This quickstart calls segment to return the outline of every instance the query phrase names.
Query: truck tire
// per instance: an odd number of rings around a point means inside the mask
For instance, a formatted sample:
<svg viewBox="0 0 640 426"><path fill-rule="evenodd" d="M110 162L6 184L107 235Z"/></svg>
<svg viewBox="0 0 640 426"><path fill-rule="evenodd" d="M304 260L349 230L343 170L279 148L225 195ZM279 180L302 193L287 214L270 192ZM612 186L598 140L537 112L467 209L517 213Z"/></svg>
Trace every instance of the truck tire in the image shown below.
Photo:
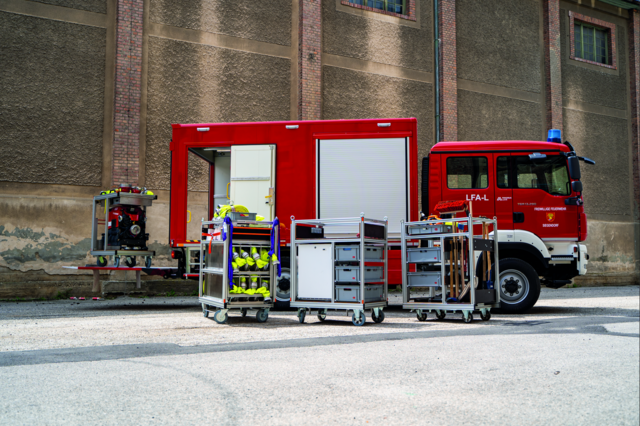
<svg viewBox="0 0 640 426"><path fill-rule="evenodd" d="M521 259L513 258L507 258L499 260L500 278L499 282L494 285L500 289L500 313L517 314L526 312L534 306L538 299L540 294L540 281L536 271L531 265Z"/></svg>

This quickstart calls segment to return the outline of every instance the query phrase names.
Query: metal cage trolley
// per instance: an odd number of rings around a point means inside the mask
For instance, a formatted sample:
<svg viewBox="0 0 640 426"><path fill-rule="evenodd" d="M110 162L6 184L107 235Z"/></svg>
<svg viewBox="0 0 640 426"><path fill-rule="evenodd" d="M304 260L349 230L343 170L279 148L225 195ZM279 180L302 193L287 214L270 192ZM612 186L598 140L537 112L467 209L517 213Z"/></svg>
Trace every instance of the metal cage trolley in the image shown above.
<svg viewBox="0 0 640 426"><path fill-rule="evenodd" d="M473 311L480 311L481 320L489 320L491 316L491 308L498 308L500 303L500 292L494 288L495 277L499 277L498 262L491 263L491 258L498 259L497 219L465 217L430 220L415 222L402 222L401 232L402 288L403 308L416 312L418 320L423 321L427 320L427 312L435 312L437 319L443 319L447 313L462 312L464 322L469 323L473 320ZM481 234L474 235L474 227L476 231L482 230Z"/></svg>
<svg viewBox="0 0 640 426"><path fill-rule="evenodd" d="M202 237L200 247L199 301L202 305L203 314L206 318L212 312L214 321L220 324L227 323L229 310L238 310L243 318L250 311L256 311L257 322L266 322L270 310L274 305L277 271L277 265L269 259L265 261L265 253L272 249L276 250L279 243L278 226L274 226L274 222L249 220L232 220L233 229L230 233L229 223L219 220L202 222ZM271 245L273 229L275 245ZM230 267L232 271L232 281L229 275ZM255 214L252 213L250 219L255 219ZM235 270L231 263L237 266ZM212 306L218 310L211 310Z"/></svg>
<svg viewBox="0 0 640 426"><path fill-rule="evenodd" d="M106 267L108 263L107 256L112 256L114 266L119 268L121 257L125 257L125 265L133 268L136 264L136 256L144 258L144 266L149 269L155 252L147 248L148 235L145 231L146 223L146 208L152 205L152 201L157 199L156 195L128 192L112 192L93 197L91 245L91 255L97 257L97 264L101 267ZM104 214L104 219L97 217Z"/></svg>
<svg viewBox="0 0 640 426"><path fill-rule="evenodd" d="M375 323L380 323L385 319L383 310L387 305L388 298L387 277L388 221L386 216L383 221L365 218L363 213L361 217L309 220L297 220L291 216L291 254L296 253L296 261L291 262L291 307L298 308L298 319L302 324L308 311L317 310L319 321L325 321L328 310L344 310L348 314L353 311L352 321L355 326L363 326L366 321L365 310L372 309L372 318ZM344 233L333 232L343 226ZM327 228L332 231L324 233Z"/></svg>

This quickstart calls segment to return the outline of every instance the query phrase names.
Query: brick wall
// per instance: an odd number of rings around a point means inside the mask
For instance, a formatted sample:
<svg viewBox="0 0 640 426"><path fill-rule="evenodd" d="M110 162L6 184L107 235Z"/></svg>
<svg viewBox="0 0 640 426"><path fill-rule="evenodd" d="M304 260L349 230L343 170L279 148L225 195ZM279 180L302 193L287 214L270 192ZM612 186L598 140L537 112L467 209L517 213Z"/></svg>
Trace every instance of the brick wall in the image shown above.
<svg viewBox="0 0 640 426"><path fill-rule="evenodd" d="M298 119L303 120L316 120L321 119L321 84L322 80L321 71L321 45L322 41L321 28L321 0L300 0L299 58L299 76Z"/></svg>
<svg viewBox="0 0 640 426"><path fill-rule="evenodd" d="M560 21L560 13L559 0L545 0L544 5L544 25L545 59L546 97L547 121L547 128L559 129L563 130L563 113L561 67Z"/></svg>
<svg viewBox="0 0 640 426"><path fill-rule="evenodd" d="M634 195L636 219L640 219L640 117L640 15L638 10L633 10L631 18L629 21L629 53L630 75L631 108L632 120L632 138Z"/></svg>
<svg viewBox="0 0 640 426"><path fill-rule="evenodd" d="M117 0L116 52L115 101L112 184L129 183L138 184L139 158L140 100L141 96L141 80L143 25L143 0Z"/></svg>
<svg viewBox="0 0 640 426"><path fill-rule="evenodd" d="M440 100L441 104L440 117L441 134L440 139L446 141L457 141L457 135L457 64L456 39L456 0L442 0L439 4L440 13L439 28L441 41L440 48Z"/></svg>

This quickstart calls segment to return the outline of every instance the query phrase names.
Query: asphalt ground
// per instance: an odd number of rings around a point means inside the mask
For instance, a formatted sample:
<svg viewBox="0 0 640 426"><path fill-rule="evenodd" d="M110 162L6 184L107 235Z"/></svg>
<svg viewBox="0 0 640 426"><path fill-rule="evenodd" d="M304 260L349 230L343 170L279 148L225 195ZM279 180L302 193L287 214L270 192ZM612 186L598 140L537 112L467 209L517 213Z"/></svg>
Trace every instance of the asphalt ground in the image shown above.
<svg viewBox="0 0 640 426"><path fill-rule="evenodd" d="M191 424L202 421L223 424L318 424L335 423L358 424L639 424L639 340L640 288L634 286L544 290L539 303L526 315L494 315L489 322L462 323L460 314L419 322L414 315L394 305L387 309L384 323L355 327L344 313L331 314L325 323L308 314L306 324L300 324L294 312L271 312L267 323L258 324L255 319L231 313L228 325L220 325L203 317L196 298L122 298L100 301L0 302L0 424L141 424ZM390 303L397 302L398 295L392 295Z"/></svg>

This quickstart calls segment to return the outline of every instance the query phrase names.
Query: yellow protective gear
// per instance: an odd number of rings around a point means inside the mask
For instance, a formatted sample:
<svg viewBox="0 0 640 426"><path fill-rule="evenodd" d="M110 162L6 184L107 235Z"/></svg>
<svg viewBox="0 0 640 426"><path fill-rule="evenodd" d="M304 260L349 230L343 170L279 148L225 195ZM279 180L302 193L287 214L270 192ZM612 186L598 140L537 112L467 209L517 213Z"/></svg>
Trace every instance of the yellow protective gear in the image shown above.
<svg viewBox="0 0 640 426"><path fill-rule="evenodd" d="M270 293L267 288L267 287L262 286L264 287L261 287L256 290L255 289L255 293L260 294L262 294L264 298L266 298L270 296Z"/></svg>
<svg viewBox="0 0 640 426"><path fill-rule="evenodd" d="M256 261L257 269L260 270L268 270L268 266L269 264L268 260L266 261L261 260L263 259L259 259Z"/></svg>
<svg viewBox="0 0 640 426"><path fill-rule="evenodd" d="M251 250L251 255L254 260L256 260L260 259L260 255L256 247L252 247Z"/></svg>
<svg viewBox="0 0 640 426"><path fill-rule="evenodd" d="M256 290L254 289L248 289L244 291L245 294L252 295L256 293Z"/></svg>
<svg viewBox="0 0 640 426"><path fill-rule="evenodd" d="M257 289L258 287L258 277L256 276L251 276L251 288L253 289Z"/></svg>
<svg viewBox="0 0 640 426"><path fill-rule="evenodd" d="M256 221L264 221L265 219L265 217L260 215L256 215Z"/></svg>
<svg viewBox="0 0 640 426"><path fill-rule="evenodd" d="M249 270L253 270L257 269L255 267L256 263L253 258L249 257L246 260L248 267Z"/></svg>
<svg viewBox="0 0 640 426"><path fill-rule="evenodd" d="M238 266L236 262L232 261L231 266L232 264L233 271L234 273L238 273L239 271Z"/></svg>
<svg viewBox="0 0 640 426"><path fill-rule="evenodd" d="M232 260L234 261L240 257L241 256L237 253L236 248L232 248Z"/></svg>
<svg viewBox="0 0 640 426"><path fill-rule="evenodd" d="M245 206L239 205L218 205L218 207L216 210L214 214L214 218L224 218L231 211L243 213L249 213L249 211Z"/></svg>
<svg viewBox="0 0 640 426"><path fill-rule="evenodd" d="M228 292L230 293L239 294L244 293L244 290L235 285L233 285L233 288Z"/></svg>
<svg viewBox="0 0 640 426"><path fill-rule="evenodd" d="M280 263L276 254L274 253L272 256L272 261L273 265L276 265Z"/></svg>
<svg viewBox="0 0 640 426"><path fill-rule="evenodd" d="M238 257L235 261L238 266L238 269L246 271L248 269L246 260L241 258L242 257Z"/></svg>
<svg viewBox="0 0 640 426"><path fill-rule="evenodd" d="M240 287L242 288L243 292L247 288L246 279L245 277L240 277Z"/></svg>
<svg viewBox="0 0 640 426"><path fill-rule="evenodd" d="M268 262L269 260L268 250L266 249L261 249L260 252L260 257L262 261Z"/></svg>
<svg viewBox="0 0 640 426"><path fill-rule="evenodd" d="M142 193L145 195L154 195L154 193L152 191L148 190L147 190Z"/></svg>
<svg viewBox="0 0 640 426"><path fill-rule="evenodd" d="M249 257L249 253L242 248L240 248L240 256L244 259L248 259Z"/></svg>

